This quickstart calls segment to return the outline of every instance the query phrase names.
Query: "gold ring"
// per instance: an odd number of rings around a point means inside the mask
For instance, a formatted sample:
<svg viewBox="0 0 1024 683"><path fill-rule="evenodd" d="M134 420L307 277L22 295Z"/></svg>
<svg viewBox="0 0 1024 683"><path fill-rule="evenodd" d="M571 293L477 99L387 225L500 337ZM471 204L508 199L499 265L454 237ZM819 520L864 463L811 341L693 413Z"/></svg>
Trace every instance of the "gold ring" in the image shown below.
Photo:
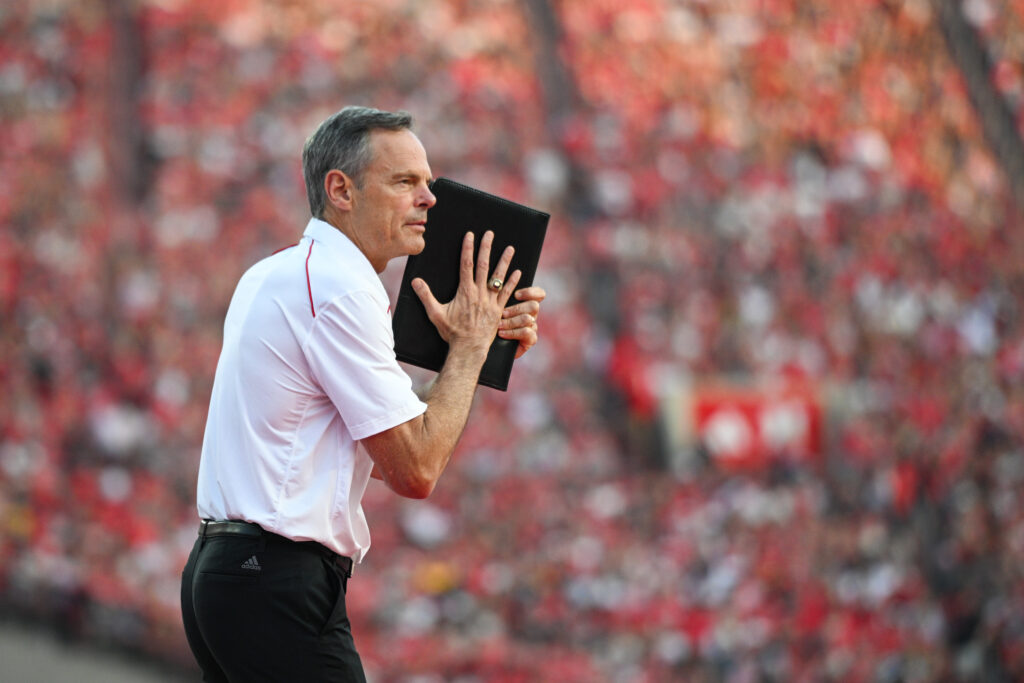
<svg viewBox="0 0 1024 683"><path fill-rule="evenodd" d="M500 291L503 286L503 280L499 278L495 277L490 281L489 286L493 291Z"/></svg>

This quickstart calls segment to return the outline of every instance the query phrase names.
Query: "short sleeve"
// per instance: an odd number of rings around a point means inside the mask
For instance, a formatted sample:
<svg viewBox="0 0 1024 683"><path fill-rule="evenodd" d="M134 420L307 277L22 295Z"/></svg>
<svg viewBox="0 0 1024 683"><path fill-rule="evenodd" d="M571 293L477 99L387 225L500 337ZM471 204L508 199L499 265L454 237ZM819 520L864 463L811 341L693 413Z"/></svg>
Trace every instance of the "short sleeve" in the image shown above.
<svg viewBox="0 0 1024 683"><path fill-rule="evenodd" d="M427 407L413 392L411 380L398 364L394 351L393 334L386 304L368 292L355 292L334 300L318 310L306 347L306 354L315 378L336 407L353 439L359 440L394 427L423 413Z"/></svg>

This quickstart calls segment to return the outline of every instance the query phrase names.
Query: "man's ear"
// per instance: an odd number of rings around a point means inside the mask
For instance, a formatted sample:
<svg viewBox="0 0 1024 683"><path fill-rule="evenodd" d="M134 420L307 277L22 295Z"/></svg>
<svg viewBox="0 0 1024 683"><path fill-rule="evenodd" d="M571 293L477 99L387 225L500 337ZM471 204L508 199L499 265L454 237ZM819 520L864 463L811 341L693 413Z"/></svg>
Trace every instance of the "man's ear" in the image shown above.
<svg viewBox="0 0 1024 683"><path fill-rule="evenodd" d="M327 202L342 211L347 211L351 209L352 198L354 187L352 179L341 171L336 169L332 169L325 175L324 184Z"/></svg>

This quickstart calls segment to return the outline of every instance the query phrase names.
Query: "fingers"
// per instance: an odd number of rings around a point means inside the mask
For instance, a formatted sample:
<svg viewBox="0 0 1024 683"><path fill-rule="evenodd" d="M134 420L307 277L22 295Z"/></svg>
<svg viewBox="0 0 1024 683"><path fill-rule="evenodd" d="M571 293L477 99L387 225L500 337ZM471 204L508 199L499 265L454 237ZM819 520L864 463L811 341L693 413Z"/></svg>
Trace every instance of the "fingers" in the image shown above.
<svg viewBox="0 0 1024 683"><path fill-rule="evenodd" d="M504 307L514 291L523 273L517 269L510 276L498 293L497 302L500 306Z"/></svg>
<svg viewBox="0 0 1024 683"><path fill-rule="evenodd" d="M504 286L496 290L490 285L496 280L505 284L505 276L514 254L514 248L510 245L504 249L492 274L488 275L490 260L490 252L493 245L494 233L489 230L484 233L477 258L476 271L476 280L478 285L489 291L498 293L499 297L504 290ZM508 295L502 301L507 301Z"/></svg>
<svg viewBox="0 0 1024 683"><path fill-rule="evenodd" d="M502 339L515 340L519 342L515 357L519 358L537 343L538 339L538 333L535 322L532 326L528 326L518 327L514 329L505 329L499 330L498 334Z"/></svg>
<svg viewBox="0 0 1024 683"><path fill-rule="evenodd" d="M529 331L536 337L537 323L537 313L539 309L539 302L528 302L524 304L518 304L504 309L498 328L500 332L507 332L511 334L501 336L509 338L523 339L522 335Z"/></svg>
<svg viewBox="0 0 1024 683"><path fill-rule="evenodd" d="M518 290L515 294L515 298L521 301L535 301L539 303L546 298L546 292L542 287L536 286L532 286Z"/></svg>
<svg viewBox="0 0 1024 683"><path fill-rule="evenodd" d="M504 309L502 318L509 319L525 316L529 316L535 318L539 315L540 307L540 303L532 300L510 306Z"/></svg>
<svg viewBox="0 0 1024 683"><path fill-rule="evenodd" d="M469 283L473 283L474 260L473 256L474 234L470 231L465 234L460 257L460 286L464 286Z"/></svg>
<svg viewBox="0 0 1024 683"><path fill-rule="evenodd" d="M410 284L424 306L429 319L437 326L439 322L444 316L444 306L433 295L428 284L421 278L414 278ZM438 328L443 338L446 338L446 331L439 326Z"/></svg>
<svg viewBox="0 0 1024 683"><path fill-rule="evenodd" d="M412 288L426 308L428 312L433 308L437 308L441 305L434 296L429 286L424 279L416 277L410 283Z"/></svg>
<svg viewBox="0 0 1024 683"><path fill-rule="evenodd" d="M504 309L500 323L498 335L504 339L515 340L519 342L515 356L518 359L537 343L539 336L537 324L537 319L541 307L540 302L547 296L545 291L542 287L532 286L515 291L514 295L520 302Z"/></svg>
<svg viewBox="0 0 1024 683"><path fill-rule="evenodd" d="M468 231L464 236L460 257L460 275L459 288L452 300L443 304L439 303L422 280L417 278L411 283L422 302L429 317L445 340L452 344L465 342L477 345L485 340L488 345L494 337L501 320L504 307L515 291L522 276L521 271L516 270L504 281L515 250L510 246L505 248L498 260L493 273L490 272L491 252L494 240L494 231L487 231L479 238L479 248L475 249L474 234ZM496 289L490 286L496 280L502 282Z"/></svg>
<svg viewBox="0 0 1024 683"><path fill-rule="evenodd" d="M472 255L473 235L470 231L465 236L462 249L460 277L463 283L473 280L479 289L500 293L505 290L503 286L499 291L490 287L490 283L496 279L504 282L505 276L514 254L514 248L510 244L503 251L493 273L489 274L490 254L494 239L494 232L489 230L482 235L474 271L472 267ZM476 274L470 276L471 271Z"/></svg>
<svg viewBox="0 0 1024 683"><path fill-rule="evenodd" d="M507 307L503 310L502 319L499 325L499 330L514 330L518 328L531 327L536 330L536 323L541 307L540 301L547 295L541 287L528 287L515 292L513 296L522 302Z"/></svg>
<svg viewBox="0 0 1024 683"><path fill-rule="evenodd" d="M524 312L523 314L511 316L504 316L499 325L499 330L512 330L520 328L530 327L535 328L537 324L536 317Z"/></svg>
<svg viewBox="0 0 1024 683"><path fill-rule="evenodd" d="M491 279L496 279L504 282L507 271L514 253L514 248L510 245L504 249L495 269Z"/></svg>
<svg viewBox="0 0 1024 683"><path fill-rule="evenodd" d="M538 317L541 307L541 303L546 297L546 291L542 288L538 286L532 286L517 290L514 294L514 298L522 302L506 308L503 313L503 318L510 319L525 315L532 316L534 320ZM514 325L509 328L517 326L518 325Z"/></svg>
<svg viewBox="0 0 1024 683"><path fill-rule="evenodd" d="M537 333L537 327L536 322L531 319L526 324L509 327L502 326L502 329L499 329L499 333L503 338L523 340L532 338L536 341Z"/></svg>
<svg viewBox="0 0 1024 683"><path fill-rule="evenodd" d="M492 231L488 230L484 234L481 240L476 266L476 282L479 287L483 288L487 287L490 258L490 251L494 236Z"/></svg>

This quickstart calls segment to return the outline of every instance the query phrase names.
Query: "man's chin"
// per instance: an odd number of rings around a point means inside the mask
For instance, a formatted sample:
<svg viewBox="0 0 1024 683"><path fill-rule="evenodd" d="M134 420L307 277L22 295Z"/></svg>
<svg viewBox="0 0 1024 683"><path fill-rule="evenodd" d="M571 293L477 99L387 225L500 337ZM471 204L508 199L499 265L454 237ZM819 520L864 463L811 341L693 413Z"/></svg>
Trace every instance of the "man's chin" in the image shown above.
<svg viewBox="0 0 1024 683"><path fill-rule="evenodd" d="M409 255L417 255L423 251L425 247L425 240L421 237L410 241L408 252Z"/></svg>

